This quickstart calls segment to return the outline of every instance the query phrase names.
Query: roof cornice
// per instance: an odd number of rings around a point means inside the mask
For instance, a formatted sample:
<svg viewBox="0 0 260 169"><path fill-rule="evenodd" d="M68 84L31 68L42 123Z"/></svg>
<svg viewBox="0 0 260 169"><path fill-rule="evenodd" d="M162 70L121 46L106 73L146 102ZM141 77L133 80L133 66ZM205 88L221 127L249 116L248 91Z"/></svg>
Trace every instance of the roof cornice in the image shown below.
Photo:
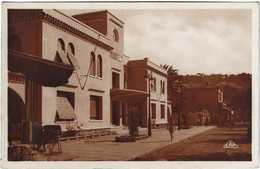
<svg viewBox="0 0 260 169"><path fill-rule="evenodd" d="M8 20L8 24L9 26L18 24L23 23L30 22L41 21L45 22L49 24L73 35L80 38L84 39L84 40L95 44L102 48L107 50L109 51L113 50L113 47L110 46L85 33L56 18L42 11L38 11L36 12L24 15L21 15L13 17L9 17Z"/></svg>

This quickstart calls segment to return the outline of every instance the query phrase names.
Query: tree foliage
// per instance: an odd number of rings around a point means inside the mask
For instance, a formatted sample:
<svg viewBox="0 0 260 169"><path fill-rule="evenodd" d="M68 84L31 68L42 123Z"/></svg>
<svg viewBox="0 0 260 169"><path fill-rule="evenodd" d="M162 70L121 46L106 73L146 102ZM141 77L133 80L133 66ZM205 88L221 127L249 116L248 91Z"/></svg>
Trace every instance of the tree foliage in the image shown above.
<svg viewBox="0 0 260 169"><path fill-rule="evenodd" d="M178 76L178 70L173 68L173 66L166 65L162 65L160 66L167 70L167 87L168 101L169 99L172 103L172 107L174 112L178 112L179 107L179 93L176 91L180 90L184 91L184 87L182 85L181 80L182 82L182 78L179 74ZM182 91L180 95L181 96L180 104L181 112L186 106L185 99L182 95Z"/></svg>

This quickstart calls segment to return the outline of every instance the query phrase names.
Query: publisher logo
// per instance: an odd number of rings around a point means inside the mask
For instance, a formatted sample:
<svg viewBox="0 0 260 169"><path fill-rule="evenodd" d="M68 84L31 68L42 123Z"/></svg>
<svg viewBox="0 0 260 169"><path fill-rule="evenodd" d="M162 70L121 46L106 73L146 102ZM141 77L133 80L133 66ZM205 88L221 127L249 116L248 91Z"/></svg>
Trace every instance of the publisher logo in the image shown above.
<svg viewBox="0 0 260 169"><path fill-rule="evenodd" d="M224 148L238 148L238 145L236 144L231 140L227 142L223 147Z"/></svg>

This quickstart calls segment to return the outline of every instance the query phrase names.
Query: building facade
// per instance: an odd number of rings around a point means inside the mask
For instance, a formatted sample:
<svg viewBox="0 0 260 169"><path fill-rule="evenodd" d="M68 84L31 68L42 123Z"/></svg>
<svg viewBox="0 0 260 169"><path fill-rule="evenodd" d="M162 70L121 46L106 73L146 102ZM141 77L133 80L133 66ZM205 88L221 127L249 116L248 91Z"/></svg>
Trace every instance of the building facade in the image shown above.
<svg viewBox="0 0 260 169"><path fill-rule="evenodd" d="M72 16L68 16L57 10L37 10L8 10L8 17L8 124L21 124L23 133L27 142L33 142L34 138L37 134L35 126L58 124L65 131L69 124L74 124L84 130L111 128L115 126L128 126L133 120L138 121L140 126L147 126L148 108L148 82L145 78L146 72L153 72L154 78L151 84L151 100L152 116L156 123L160 124L167 123L167 114L171 111L167 106L167 71L146 59L133 61L129 61L129 57L124 55L124 23L107 11L101 11L92 13L88 13Z"/></svg>
<svg viewBox="0 0 260 169"><path fill-rule="evenodd" d="M202 84L203 85L194 85L184 84L185 88L184 93L184 97L187 104L187 108L186 106L187 111L192 112L201 112L205 109L210 115L211 122L217 124L219 119L220 119L222 113L223 93L218 87L206 85Z"/></svg>

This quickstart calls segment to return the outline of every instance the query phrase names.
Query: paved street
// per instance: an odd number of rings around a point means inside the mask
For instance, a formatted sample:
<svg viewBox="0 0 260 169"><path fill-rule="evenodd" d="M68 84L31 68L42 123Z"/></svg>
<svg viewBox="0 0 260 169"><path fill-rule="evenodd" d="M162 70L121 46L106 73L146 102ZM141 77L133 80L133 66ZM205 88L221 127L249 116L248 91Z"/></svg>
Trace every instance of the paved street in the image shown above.
<svg viewBox="0 0 260 169"><path fill-rule="evenodd" d="M215 128L211 130L191 138L191 139L176 143L165 147L160 149L161 150L154 151L136 160L149 161L159 161L157 160L164 161L166 160L171 161L251 161L251 143L247 139L247 130L246 126L241 124L237 124L233 130L228 129L223 127L219 128ZM238 145L238 148L222 148L229 140L231 140Z"/></svg>
<svg viewBox="0 0 260 169"><path fill-rule="evenodd" d="M62 142L63 153L58 155L46 156L47 160L65 161L119 161L132 160L144 154L152 151L180 141L182 140L186 140L191 137L209 130L216 127L210 126L206 127L202 126L198 128L196 126L189 129L176 130L174 139L171 143L168 130L164 129L156 129L152 130L152 136L148 138L134 142L130 142L124 143L115 142L115 135L83 140L67 141ZM142 129L139 133L147 133L147 129ZM126 130L125 134L127 134L128 130ZM122 136L124 133L120 133Z"/></svg>

